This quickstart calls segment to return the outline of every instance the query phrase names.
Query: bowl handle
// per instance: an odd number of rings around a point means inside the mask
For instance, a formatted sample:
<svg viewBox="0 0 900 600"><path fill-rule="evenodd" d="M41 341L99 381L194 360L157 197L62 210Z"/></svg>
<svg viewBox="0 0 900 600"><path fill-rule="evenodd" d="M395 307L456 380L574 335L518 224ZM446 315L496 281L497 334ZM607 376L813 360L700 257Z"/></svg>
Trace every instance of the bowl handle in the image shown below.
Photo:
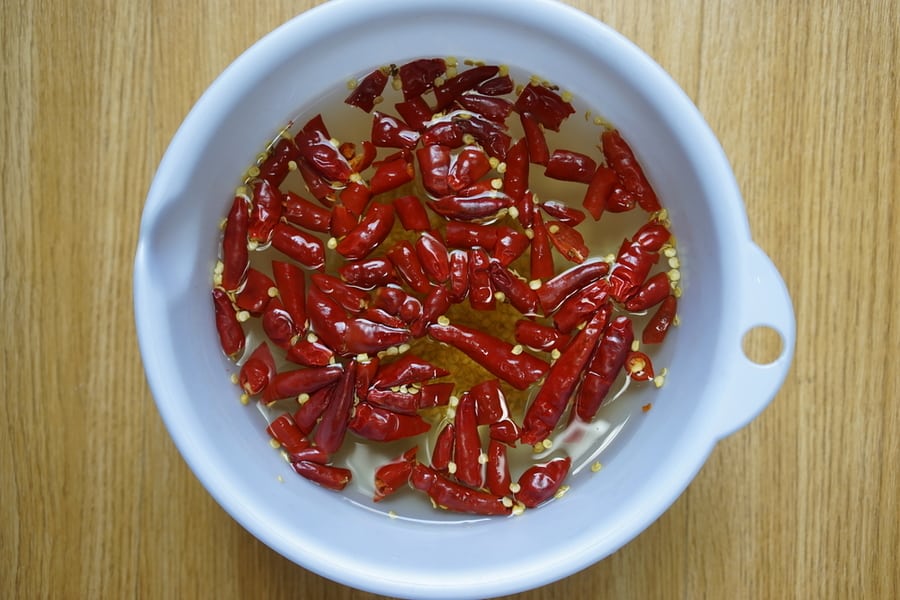
<svg viewBox="0 0 900 600"><path fill-rule="evenodd" d="M720 437L725 437L749 423L770 403L786 378L794 353L796 330L795 316L787 288L778 270L766 254L755 244L751 242L745 255L741 298L742 306L738 314L740 338L735 342L734 356L731 362L734 366L729 379L729 387L732 391L728 400L722 403L724 413L720 418ZM773 361L767 364L759 364L747 357L742 348L743 336L756 327L771 328L780 335L782 344L781 354Z"/></svg>

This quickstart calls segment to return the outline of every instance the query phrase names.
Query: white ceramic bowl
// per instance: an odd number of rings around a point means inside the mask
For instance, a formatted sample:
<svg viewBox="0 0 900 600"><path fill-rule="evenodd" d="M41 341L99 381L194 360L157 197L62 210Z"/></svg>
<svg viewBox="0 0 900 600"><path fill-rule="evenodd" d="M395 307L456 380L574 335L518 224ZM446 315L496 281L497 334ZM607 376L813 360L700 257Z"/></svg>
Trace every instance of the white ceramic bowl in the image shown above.
<svg viewBox="0 0 900 600"><path fill-rule="evenodd" d="M301 566L349 586L395 596L450 598L494 596L529 589L569 575L609 555L634 538L670 506L695 475L718 440L749 422L774 396L787 373L794 346L795 324L788 293L774 266L751 239L742 200L728 162L714 136L691 101L659 66L623 37L585 14L551 0L394 0L390 2L334 0L301 15L265 37L234 62L203 95L179 129L161 163L146 201L135 264L134 296L138 334L148 380L165 423L188 464L219 504L256 537ZM237 401L227 374L233 369L218 347L209 296L210 274L217 252L217 222L226 213L238 174L251 163L260 143L328 88L379 65L423 56L473 56L544 75L582 99L600 99L597 106L631 143L670 212L683 264L683 296L679 309L682 325L671 334L659 359L671 371L664 388L653 395L654 407L605 459L602 472L578 477L564 499L515 518L476 520L462 526L389 518L361 508L352 498L321 489L296 476L269 446L263 429ZM783 353L764 367L747 360L740 347L744 333L760 324L774 328L783 337Z"/></svg>

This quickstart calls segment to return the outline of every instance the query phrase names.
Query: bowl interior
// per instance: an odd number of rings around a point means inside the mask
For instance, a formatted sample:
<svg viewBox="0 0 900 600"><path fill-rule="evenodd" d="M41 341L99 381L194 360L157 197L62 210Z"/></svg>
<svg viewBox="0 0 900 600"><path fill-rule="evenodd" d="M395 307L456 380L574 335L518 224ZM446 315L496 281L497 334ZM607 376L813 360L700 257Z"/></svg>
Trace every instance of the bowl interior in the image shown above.
<svg viewBox="0 0 900 600"><path fill-rule="evenodd" d="M299 564L350 585L397 595L433 596L494 595L543 584L591 564L629 541L671 504L701 465L717 437L710 417L719 392L715 374L736 289L729 241L747 236L740 198L718 144L687 97L655 64L620 36L582 14L552 2L534 2L532 11L510 2L368 3L338 0L311 11L273 33L231 66L193 109L163 161L147 203L137 263L143 282L136 289L136 307L148 376L167 426L189 464L217 500L254 535ZM335 87L377 66L425 56L472 57L548 78L574 94L576 102L613 122L631 143L670 214L682 263L684 296L678 309L682 324L672 332L656 363L670 371L662 390L647 390L634 407L652 401L652 411L632 415L637 422L605 452L600 473L580 472L566 497L516 519L473 519L451 525L438 519L389 519L361 495L335 495L296 477L269 445L259 417L238 402L228 375L234 370L218 348L209 298L210 275L217 253L217 224L227 211L237 179L265 142L298 113ZM414 557L424 550L429 560Z"/></svg>

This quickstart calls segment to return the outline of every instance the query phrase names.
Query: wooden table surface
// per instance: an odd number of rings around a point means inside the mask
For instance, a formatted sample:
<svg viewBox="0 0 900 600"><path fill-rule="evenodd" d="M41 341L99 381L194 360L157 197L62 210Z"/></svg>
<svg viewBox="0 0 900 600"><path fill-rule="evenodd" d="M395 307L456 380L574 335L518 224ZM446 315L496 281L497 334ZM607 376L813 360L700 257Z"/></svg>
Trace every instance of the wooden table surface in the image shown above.
<svg viewBox="0 0 900 600"><path fill-rule="evenodd" d="M720 443L695 481L662 518L620 552L580 574L515 598L897 598L900 594L900 398L898 282L900 275L898 191L900 187L900 4L894 1L772 2L611 0L571 2L630 37L668 70L702 110L733 163L756 240L780 268L792 295L798 320L798 341L792 374L770 407L752 424ZM3 351L4 402L0 402L0 596L7 598L238 597L373 598L299 568L255 540L218 507L190 472L165 431L144 379L133 322L131 276L141 211L154 170L180 122L211 80L246 47L280 23L317 3L313 1L128 1L38 2L6 0L0 22L2 52L0 134L4 196L0 223L1 311L8 342Z"/></svg>

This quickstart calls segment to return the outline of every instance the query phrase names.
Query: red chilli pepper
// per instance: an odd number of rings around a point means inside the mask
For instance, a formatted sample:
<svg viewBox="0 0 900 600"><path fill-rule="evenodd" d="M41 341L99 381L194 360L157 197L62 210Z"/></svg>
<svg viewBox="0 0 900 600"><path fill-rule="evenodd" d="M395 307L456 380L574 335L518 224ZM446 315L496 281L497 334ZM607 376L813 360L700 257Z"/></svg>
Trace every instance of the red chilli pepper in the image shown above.
<svg viewBox="0 0 900 600"><path fill-rule="evenodd" d="M373 388L367 390L362 398L372 405L392 411L397 413L409 415L415 415L419 407L420 393L416 391L412 392L408 391L397 391Z"/></svg>
<svg viewBox="0 0 900 600"><path fill-rule="evenodd" d="M438 144L430 144L416 150L416 157L418 161L423 185L426 191L434 197L441 197L451 193L448 181L449 170L451 163L451 147Z"/></svg>
<svg viewBox="0 0 900 600"><path fill-rule="evenodd" d="M359 108L366 112L371 112L375 106L376 98L382 95L388 80L387 74L381 69L376 69L359 81L350 94L343 102Z"/></svg>
<svg viewBox="0 0 900 600"><path fill-rule="evenodd" d="M245 310L254 316L258 316L262 314L273 297L273 292L276 288L275 282L265 274L253 268L249 268L247 274L244 287L235 297L235 304L241 309Z"/></svg>
<svg viewBox="0 0 900 600"><path fill-rule="evenodd" d="M276 372L276 366L271 352L265 341L263 340L251 354L247 360L241 367L239 374L239 383L242 389L248 394L252 396L261 393L267 386Z"/></svg>
<svg viewBox="0 0 900 600"><path fill-rule="evenodd" d="M394 199L393 203L396 214L404 228L408 231L428 231L431 227L429 217L422 203L416 195L406 195Z"/></svg>
<svg viewBox="0 0 900 600"><path fill-rule="evenodd" d="M323 268L325 263L324 250L324 245L321 240L285 223L277 223L274 228L274 234L272 240L273 247L308 268L316 270Z"/></svg>
<svg viewBox="0 0 900 600"><path fill-rule="evenodd" d="M531 245L527 235L510 227L504 226L498 226L496 243L493 246L493 256L501 265L505 267L509 265L519 257Z"/></svg>
<svg viewBox="0 0 900 600"><path fill-rule="evenodd" d="M476 414L475 397L467 392L460 397L458 406L456 407L455 422L454 462L456 467L454 475L461 483L477 488L482 486L482 469L480 459L482 451Z"/></svg>
<svg viewBox="0 0 900 600"><path fill-rule="evenodd" d="M418 448L414 446L390 462L378 468L375 473L374 480L375 493L372 499L377 502L394 493L407 484L414 464Z"/></svg>
<svg viewBox="0 0 900 600"><path fill-rule="evenodd" d="M421 302L416 298L397 286L386 286L378 289L374 292L373 301L373 306L382 309L391 314L399 317L405 321L410 322L422 317L423 308Z"/></svg>
<svg viewBox="0 0 900 600"><path fill-rule="evenodd" d="M603 152L610 167L615 170L619 177L625 190L634 195L638 204L647 212L655 212L660 210L661 206L655 193L630 147L617 130L606 130L601 136L601 141Z"/></svg>
<svg viewBox="0 0 900 600"><path fill-rule="evenodd" d="M348 208L351 213L357 216L362 215L367 207L372 195L371 191L366 184L360 181L351 180L347 185L340 193L340 203Z"/></svg>
<svg viewBox="0 0 900 600"><path fill-rule="evenodd" d="M429 232L424 232L416 242L416 253L422 267L431 281L435 283L444 283L448 281L450 274L449 253L446 247L436 234Z"/></svg>
<svg viewBox="0 0 900 600"><path fill-rule="evenodd" d="M529 83L522 91L516 101L515 108L520 114L527 113L531 115L542 125L546 128L558 132L563 121L576 111L571 104L565 100L553 90L544 86Z"/></svg>
<svg viewBox="0 0 900 600"><path fill-rule="evenodd" d="M309 323L317 337L328 347L333 351L342 354L347 353L346 347L347 315L339 304L316 286L309 286L307 304Z"/></svg>
<svg viewBox="0 0 900 600"><path fill-rule="evenodd" d="M587 155L570 150L556 149L550 156L544 173L546 177L560 180L591 184L597 166L595 161Z"/></svg>
<svg viewBox="0 0 900 600"><path fill-rule="evenodd" d="M614 170L604 165L600 165L596 170L589 184L583 200L583 207L591 214L595 221L600 219L611 195L620 183Z"/></svg>
<svg viewBox="0 0 900 600"><path fill-rule="evenodd" d="M492 287L498 291L503 293L507 301L522 314L528 316L537 315L540 304L538 297L535 291L531 289L527 283L497 261L491 261L488 269Z"/></svg>
<svg viewBox="0 0 900 600"><path fill-rule="evenodd" d="M605 398L617 375L623 366L634 338L631 319L624 316L619 316L612 321L607 328L591 360L577 395L575 405L577 417L585 422L589 422L594 416Z"/></svg>
<svg viewBox="0 0 900 600"><path fill-rule="evenodd" d="M242 196L236 196L226 220L223 239L223 260L222 287L229 292L237 290L243 282L249 266L248 233L249 223L249 214L247 202Z"/></svg>
<svg viewBox="0 0 900 600"><path fill-rule="evenodd" d="M648 321L642 333L642 342L645 344L657 344L663 341L676 316L677 304L677 299L673 296L668 296L663 301L655 313Z"/></svg>
<svg viewBox="0 0 900 600"><path fill-rule="evenodd" d="M453 456L455 440L455 427L452 422L446 423L437 436L431 457L431 465L436 469L442 471L446 471Z"/></svg>
<svg viewBox="0 0 900 600"><path fill-rule="evenodd" d="M380 367L380 360L376 357L371 357L367 360L357 361L356 387L355 392L359 398L364 398L371 387L371 383Z"/></svg>
<svg viewBox="0 0 900 600"><path fill-rule="evenodd" d="M338 377L338 383L333 388L324 411L314 433L315 445L328 454L334 454L341 446L347 430L355 397L355 382L357 366L356 361L351 361Z"/></svg>
<svg viewBox="0 0 900 600"><path fill-rule="evenodd" d="M401 82L401 88L405 100L420 95L434 87L435 80L446 72L446 62L440 58L420 59L411 61L399 67L398 72Z"/></svg>
<svg viewBox="0 0 900 600"><path fill-rule="evenodd" d="M454 482L448 479L436 470L421 464L416 464L413 469L411 476L411 482L416 489L426 492L429 496L438 506L452 511L484 515L509 515L512 509L503 503L503 498L492 494L473 489Z"/></svg>
<svg viewBox="0 0 900 600"><path fill-rule="evenodd" d="M462 149L457 155L451 165L448 174L448 184L451 189L457 192L469 186L477 181L492 169L488 158L483 149L473 146L469 146Z"/></svg>
<svg viewBox="0 0 900 600"><path fill-rule="evenodd" d="M465 109L482 116L491 121L503 124L513 109L513 104L504 98L488 96L475 93L465 93L457 98L457 103Z"/></svg>
<svg viewBox="0 0 900 600"><path fill-rule="evenodd" d="M295 462L306 461L324 465L328 464L330 460L330 457L327 453L316 447L310 446L294 452L288 453L290 462L295 463Z"/></svg>
<svg viewBox="0 0 900 600"><path fill-rule="evenodd" d="M429 202L429 206L437 213L446 218L465 221L473 221L496 218L500 210L507 209L513 205L512 199L504 193L500 191L489 189L472 196L445 196Z"/></svg>
<svg viewBox="0 0 900 600"><path fill-rule="evenodd" d="M345 182L349 179L352 171L348 161L340 152L332 140L322 120L321 115L317 115L308 122L295 137L295 142L302 158L306 160L318 174L330 181Z"/></svg>
<svg viewBox="0 0 900 600"><path fill-rule="evenodd" d="M447 246L458 248L472 248L476 247L489 248L494 248L501 230L498 225L486 225L455 221L452 220L447 222L444 234Z"/></svg>
<svg viewBox="0 0 900 600"><path fill-rule="evenodd" d="M549 366L546 362L525 352L518 353L514 346L487 333L460 325L443 324L437 323L428 327L428 334L437 341L451 345L468 356L495 376L502 379L517 389L524 390L547 374Z"/></svg>
<svg viewBox="0 0 900 600"><path fill-rule="evenodd" d="M432 119L427 125L422 137L422 141L425 146L439 145L447 147L451 149L461 147L464 143L463 139L464 133L457 119L445 116L438 119Z"/></svg>
<svg viewBox="0 0 900 600"><path fill-rule="evenodd" d="M527 140L523 137L510 147L506 157L506 170L503 175L503 189L514 201L517 207L528 187L529 163Z"/></svg>
<svg viewBox="0 0 900 600"><path fill-rule="evenodd" d="M367 289L399 283L393 264L385 257L379 257L370 259L345 262L338 270L341 277L350 284Z"/></svg>
<svg viewBox="0 0 900 600"><path fill-rule="evenodd" d="M371 132L371 139L375 146L406 149L411 150L417 145L420 134L404 122L397 118L387 114L377 111L373 112L373 120Z"/></svg>
<svg viewBox="0 0 900 600"><path fill-rule="evenodd" d="M534 215L536 214L537 210L534 193L527 189L520 201L516 205L518 212L518 220L521 226L527 230L533 227L534 221Z"/></svg>
<svg viewBox="0 0 900 600"><path fill-rule="evenodd" d="M515 495L516 499L528 508L533 508L548 500L554 496L560 488L571 466L571 457L560 457L543 464L532 466L521 475L518 481L520 488Z"/></svg>
<svg viewBox="0 0 900 600"><path fill-rule="evenodd" d="M626 309L633 312L642 311L657 305L670 295L671 291L671 285L668 276L665 272L661 272L649 278L625 304Z"/></svg>
<svg viewBox="0 0 900 600"><path fill-rule="evenodd" d="M454 119L463 135L467 133L473 136L476 141L483 147L487 154L500 160L504 160L513 139L505 132L506 126L487 119L476 113L467 111L469 118L461 116Z"/></svg>
<svg viewBox="0 0 900 600"><path fill-rule="evenodd" d="M339 242L335 248L338 253L350 260L355 260L364 258L378 246L389 234L394 222L394 210L392 205L375 202L370 205L364 217L354 229L348 233L346 237Z"/></svg>
<svg viewBox="0 0 900 600"><path fill-rule="evenodd" d="M547 232L553 245L562 256L571 262L582 263L589 256L590 251L584 240L583 236L574 228L560 221L552 221L546 224Z"/></svg>
<svg viewBox="0 0 900 600"><path fill-rule="evenodd" d="M569 226L576 226L585 220L585 214L580 210L575 208L554 200L548 200L540 203L540 208L549 215L555 218Z"/></svg>
<svg viewBox="0 0 900 600"><path fill-rule="evenodd" d="M549 161L550 153L542 127L534 117L527 113L520 113L520 120L523 128L528 149L528 155L531 163L538 164L546 166Z"/></svg>
<svg viewBox="0 0 900 600"><path fill-rule="evenodd" d="M317 286L321 291L330 296L342 306L347 311L354 314L360 314L367 306L370 299L368 293L361 289L351 286L337 278L323 273L316 273L311 276L312 283Z"/></svg>
<svg viewBox="0 0 900 600"><path fill-rule="evenodd" d="M315 341L308 339L299 340L290 347L285 357L289 361L309 367L325 366L331 364L334 353L332 349L318 341L316 337L312 337Z"/></svg>
<svg viewBox="0 0 900 600"><path fill-rule="evenodd" d="M546 313L553 312L565 298L587 285L609 274L609 265L600 259L595 261L585 262L562 273L544 282L537 291L542 307Z"/></svg>
<svg viewBox="0 0 900 600"><path fill-rule="evenodd" d="M300 333L291 316L278 298L273 298L269 303L261 319L263 330L269 339L276 345L285 350L290 350L292 339Z"/></svg>
<svg viewBox="0 0 900 600"><path fill-rule="evenodd" d="M632 351L627 354L624 366L626 372L631 379L637 381L648 381L654 379L654 373L651 359L645 353L637 351Z"/></svg>
<svg viewBox="0 0 900 600"><path fill-rule="evenodd" d="M349 423L348 428L358 435L366 439L383 442L417 436L429 430L431 426L418 415L403 414L372 405L365 401L357 404L355 408L355 413Z"/></svg>
<svg viewBox="0 0 900 600"><path fill-rule="evenodd" d="M637 290L644 282L649 272L659 259L658 251L671 236L667 229L660 224L652 222L640 228L631 241L625 240L621 246L610 274L611 294L617 301L624 302L631 298Z"/></svg>
<svg viewBox="0 0 900 600"><path fill-rule="evenodd" d="M346 340L341 346L340 353L346 355L375 354L394 346L399 346L409 341L412 333L407 329L386 325L362 318L358 318L347 321Z"/></svg>
<svg viewBox="0 0 900 600"><path fill-rule="evenodd" d="M637 243L643 248L648 251L653 252L659 251L671 237L671 234L665 226L658 222L654 221L650 221L641 227L631 239Z"/></svg>
<svg viewBox="0 0 900 600"><path fill-rule="evenodd" d="M286 413L281 415L269 424L266 430L269 435L280 443L280 444L290 455L304 450L310 446L309 442L302 431L298 428L290 414Z"/></svg>
<svg viewBox="0 0 900 600"><path fill-rule="evenodd" d="M325 233L329 232L331 216L330 211L309 201L290 191L283 193L283 200L284 204L282 214L286 221L312 231Z"/></svg>
<svg viewBox="0 0 900 600"><path fill-rule="evenodd" d="M425 384L421 388L419 409L424 409L448 405L455 384L452 382L438 382Z"/></svg>
<svg viewBox="0 0 900 600"><path fill-rule="evenodd" d="M515 326L514 335L517 342L535 350L549 352L554 349L558 349L566 345L570 339L569 336L561 333L555 328L547 325L543 325L527 319L523 319L516 322Z"/></svg>
<svg viewBox="0 0 900 600"><path fill-rule="evenodd" d="M212 292L214 307L216 327L221 347L226 356L237 357L242 353L245 345L245 335L237 318L236 313L228 296L222 289L214 288Z"/></svg>
<svg viewBox="0 0 900 600"><path fill-rule="evenodd" d="M292 468L297 474L326 488L338 491L343 490L352 478L352 473L348 469L322 464L308 460L302 460L291 463Z"/></svg>
<svg viewBox="0 0 900 600"><path fill-rule="evenodd" d="M590 359L603 333L610 311L606 309L598 312L563 352L559 359L551 367L543 385L537 393L526 413L520 438L523 443L533 445L547 439L559 421L566 408L583 370Z"/></svg>
<svg viewBox="0 0 900 600"><path fill-rule="evenodd" d="M333 365L321 367L296 369L279 373L274 376L264 391L263 399L264 403L269 404L276 401L297 396L304 393L310 394L339 380L343 372L341 367Z"/></svg>
<svg viewBox="0 0 900 600"><path fill-rule="evenodd" d="M554 324L559 332L563 334L568 334L587 318L609 302L609 284L605 279L601 279L586 286L566 299L554 314Z"/></svg>
<svg viewBox="0 0 900 600"><path fill-rule="evenodd" d="M277 186L272 184L267 179L260 179L253 183L253 200L250 213L248 228L248 237L250 241L259 244L267 244L271 239L275 225L279 220L282 213L282 195Z"/></svg>
<svg viewBox="0 0 900 600"><path fill-rule="evenodd" d="M298 150L290 138L283 137L279 139L265 160L259 166L259 178L267 180L272 185L276 187L280 186L291 170L291 162L296 161L299 156Z"/></svg>
<svg viewBox="0 0 900 600"><path fill-rule="evenodd" d="M403 156L384 162L378 166L370 181L370 187L373 196L382 193L396 189L413 180L414 176L414 169L413 164L408 157Z"/></svg>
<svg viewBox="0 0 900 600"><path fill-rule="evenodd" d="M489 435L491 440L495 440L514 447L521 434L519 427L512 419L506 418L494 423L489 424Z"/></svg>
<svg viewBox="0 0 900 600"><path fill-rule="evenodd" d="M388 364L382 364L372 382L373 387L385 389L428 381L428 380L449 375L449 371L434 365L418 357L407 354Z"/></svg>
<svg viewBox="0 0 900 600"><path fill-rule="evenodd" d="M428 102L420 96L416 96L395 104L395 108L401 117L412 127L420 132L424 131L428 122L432 116L432 112Z"/></svg>
<svg viewBox="0 0 900 600"><path fill-rule="evenodd" d="M507 75L503 75L488 80L478 85L475 89L478 92L482 94L494 96L508 94L514 91L515 85L512 79Z"/></svg>
<svg viewBox="0 0 900 600"><path fill-rule="evenodd" d="M553 277L555 272L551 250L551 242L547 230L539 213L534 213L534 220L532 228L533 236L531 240L530 271L530 276L532 280L536 280L545 281Z"/></svg>
<svg viewBox="0 0 900 600"><path fill-rule="evenodd" d="M358 223L358 214L354 213L351 209L341 203L337 203L332 209L329 225L329 232L332 237L337 238L345 237Z"/></svg>
<svg viewBox="0 0 900 600"><path fill-rule="evenodd" d="M436 110L442 110L460 97L463 93L472 89L493 77L499 72L499 67L492 65L483 65L466 70L445 81L443 85L437 86L434 91L436 103Z"/></svg>
<svg viewBox="0 0 900 600"><path fill-rule="evenodd" d="M421 294L427 294L431 288L431 284L419 260L415 249L409 241L405 240L401 240L394 244L386 253L387 257L391 260L396 270L412 289Z"/></svg>
<svg viewBox="0 0 900 600"><path fill-rule="evenodd" d="M308 394L308 397L301 397L303 399L298 410L294 413L293 417L297 427L307 435L313 431L328 402L333 388L333 384Z"/></svg>
<svg viewBox="0 0 900 600"><path fill-rule="evenodd" d="M489 311L494 309L496 304L495 292L490 272L490 258L487 252L481 248L468 249L469 287L469 302L472 308L476 310Z"/></svg>
<svg viewBox="0 0 900 600"><path fill-rule="evenodd" d="M472 387L468 393L474 398L478 425L487 425L498 422L507 417L509 413L505 397L498 379L489 379Z"/></svg>
<svg viewBox="0 0 900 600"><path fill-rule="evenodd" d="M461 250L454 250L450 252L450 301L453 303L459 303L467 298L469 291L469 283L468 252Z"/></svg>
<svg viewBox="0 0 900 600"><path fill-rule="evenodd" d="M369 307L360 314L360 317L384 325L396 328L405 328L409 324L396 315L393 315L382 309L373 307Z"/></svg>
<svg viewBox="0 0 900 600"><path fill-rule="evenodd" d="M334 191L331 186L308 161L301 157L296 162L298 170L310 194L326 207L330 206L334 201Z"/></svg>
<svg viewBox="0 0 900 600"><path fill-rule="evenodd" d="M510 492L511 478L507 455L507 446L501 442L491 439L488 444L487 463L485 482L488 491L497 496L502 496Z"/></svg>

